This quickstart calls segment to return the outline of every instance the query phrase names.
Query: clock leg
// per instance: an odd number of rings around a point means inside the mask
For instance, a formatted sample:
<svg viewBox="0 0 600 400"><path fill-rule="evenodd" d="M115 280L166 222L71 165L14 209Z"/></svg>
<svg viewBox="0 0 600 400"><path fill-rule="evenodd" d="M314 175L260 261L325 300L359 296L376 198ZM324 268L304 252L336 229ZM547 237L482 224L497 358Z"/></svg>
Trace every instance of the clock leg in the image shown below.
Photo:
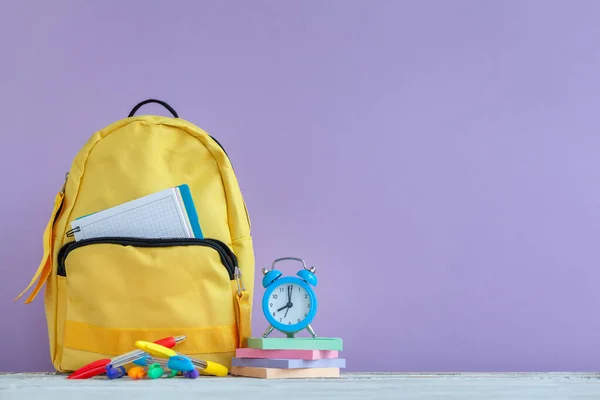
<svg viewBox="0 0 600 400"><path fill-rule="evenodd" d="M271 325L269 325L269 326L263 335L264 339L265 338L273 331L274 327Z"/></svg>
<svg viewBox="0 0 600 400"><path fill-rule="evenodd" d="M314 338L317 336L310 324L306 327L307 330L312 336Z"/></svg>

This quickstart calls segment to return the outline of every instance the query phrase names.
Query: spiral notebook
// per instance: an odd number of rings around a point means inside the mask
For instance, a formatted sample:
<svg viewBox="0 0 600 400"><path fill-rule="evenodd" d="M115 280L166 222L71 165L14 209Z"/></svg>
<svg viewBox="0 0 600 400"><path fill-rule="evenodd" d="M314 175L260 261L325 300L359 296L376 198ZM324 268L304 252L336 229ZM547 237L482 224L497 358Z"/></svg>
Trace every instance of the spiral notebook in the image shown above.
<svg viewBox="0 0 600 400"><path fill-rule="evenodd" d="M185 184L170 188L94 213L75 219L71 224L71 229L66 235L74 236L76 241L98 237L108 237L169 238L203 238L194 203L188 185Z"/></svg>

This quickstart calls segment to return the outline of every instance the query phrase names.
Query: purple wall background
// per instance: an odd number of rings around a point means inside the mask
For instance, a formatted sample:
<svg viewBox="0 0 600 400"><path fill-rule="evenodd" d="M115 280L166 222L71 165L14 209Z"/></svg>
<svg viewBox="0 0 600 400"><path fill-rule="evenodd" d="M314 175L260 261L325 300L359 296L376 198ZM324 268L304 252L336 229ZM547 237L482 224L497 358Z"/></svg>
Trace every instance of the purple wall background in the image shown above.
<svg viewBox="0 0 600 400"><path fill-rule="evenodd" d="M600 148L599 121L600 99L600 2L594 1L268 1L51 1L14 1L0 2L0 83L2 202L0 309L1 371L51 371L42 298L28 306L12 299L28 282L41 257L41 237L56 193L77 151L93 132L122 117L139 101L152 96L169 101L181 114L217 137L232 157L252 217L258 270L279 256L301 256L319 269L321 309L314 325L320 335L344 337L348 371L509 371L596 370L600 368L599 324ZM256 335L266 327L256 303L254 325ZM164 113L159 107L147 106L144 112Z"/></svg>

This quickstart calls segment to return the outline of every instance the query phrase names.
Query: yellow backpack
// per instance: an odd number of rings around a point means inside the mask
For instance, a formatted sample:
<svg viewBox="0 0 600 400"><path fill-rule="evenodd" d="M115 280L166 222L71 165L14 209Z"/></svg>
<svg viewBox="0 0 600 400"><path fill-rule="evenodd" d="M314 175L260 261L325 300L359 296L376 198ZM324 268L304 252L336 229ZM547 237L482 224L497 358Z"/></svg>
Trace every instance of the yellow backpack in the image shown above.
<svg viewBox="0 0 600 400"><path fill-rule="evenodd" d="M137 104L128 116L93 134L74 159L64 185L56 197L51 217L43 236L43 258L31 282L19 298L38 281L26 303L31 302L46 282L44 301L52 363L58 372L70 372L100 358L109 358L132 350L136 340L154 341L166 337L184 335L188 338L174 349L181 354L220 363L230 368L236 347L244 347L251 334L251 316L254 279L254 257L249 216L231 163L225 151L218 142L203 130L178 116L171 106L160 100L149 99ZM204 238L164 239L125 238L109 236L75 241L69 231L72 220L181 184L188 184ZM146 103L159 103L173 113L173 118L153 115L133 116Z"/></svg>

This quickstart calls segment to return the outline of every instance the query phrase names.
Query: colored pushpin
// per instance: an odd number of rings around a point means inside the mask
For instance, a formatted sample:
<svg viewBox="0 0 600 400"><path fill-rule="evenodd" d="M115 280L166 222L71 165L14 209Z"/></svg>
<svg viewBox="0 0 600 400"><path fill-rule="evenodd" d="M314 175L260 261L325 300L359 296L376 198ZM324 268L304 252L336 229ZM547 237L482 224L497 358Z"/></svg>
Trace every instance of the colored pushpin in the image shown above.
<svg viewBox="0 0 600 400"><path fill-rule="evenodd" d="M177 371L173 370L169 371L162 368L161 364L157 363L154 363L148 366L148 368L147 375L149 379L158 379L163 377L170 378L171 378L177 375Z"/></svg>
<svg viewBox="0 0 600 400"><path fill-rule="evenodd" d="M130 378L135 379L141 379L145 377L146 377L146 370L142 367L137 366L130 368L127 372L127 374Z"/></svg>

